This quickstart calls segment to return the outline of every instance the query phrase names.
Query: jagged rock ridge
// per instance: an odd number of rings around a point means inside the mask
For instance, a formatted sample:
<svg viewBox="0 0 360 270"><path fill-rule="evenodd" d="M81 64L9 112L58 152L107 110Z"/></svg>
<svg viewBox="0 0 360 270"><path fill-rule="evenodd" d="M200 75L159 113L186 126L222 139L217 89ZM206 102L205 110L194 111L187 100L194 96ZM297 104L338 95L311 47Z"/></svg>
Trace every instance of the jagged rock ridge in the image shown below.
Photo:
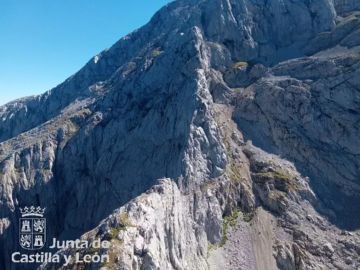
<svg viewBox="0 0 360 270"><path fill-rule="evenodd" d="M359 222L356 206L359 202L359 87L359 19L356 2L322 0L316 1L184 0L171 3L158 12L146 26L123 38L111 48L99 54L77 73L62 84L43 95L15 101L0 108L0 213L1 269L17 269L8 259L11 252L17 248L18 206L34 204L47 207L49 235L63 239L70 239L81 236L90 240L98 238L111 240L111 248L99 252L111 255L112 261L106 265L90 265L88 269L354 269L359 266ZM58 265L42 265L40 269L68 269Z"/></svg>

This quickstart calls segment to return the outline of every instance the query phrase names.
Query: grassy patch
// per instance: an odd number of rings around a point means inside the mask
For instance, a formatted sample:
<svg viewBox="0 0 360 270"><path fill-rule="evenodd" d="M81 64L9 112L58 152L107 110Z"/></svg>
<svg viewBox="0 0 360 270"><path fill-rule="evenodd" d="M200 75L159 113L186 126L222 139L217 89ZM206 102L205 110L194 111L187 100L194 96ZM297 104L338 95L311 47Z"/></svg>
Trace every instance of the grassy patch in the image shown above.
<svg viewBox="0 0 360 270"><path fill-rule="evenodd" d="M271 193L270 191L269 198L272 200L277 201L281 201L285 199L285 193L281 191L272 191Z"/></svg>
<svg viewBox="0 0 360 270"><path fill-rule="evenodd" d="M231 181L235 182L239 182L242 178L241 172L239 168L234 162L233 159L230 164L229 176Z"/></svg>
<svg viewBox="0 0 360 270"><path fill-rule="evenodd" d="M232 66L233 69L244 69L248 67L248 63L246 62L241 61L234 63Z"/></svg>
<svg viewBox="0 0 360 270"><path fill-rule="evenodd" d="M151 54L153 58L155 58L161 55L161 53L162 55L164 51L163 51L159 48L157 48L153 50Z"/></svg>
<svg viewBox="0 0 360 270"><path fill-rule="evenodd" d="M232 88L231 87L232 91L237 92L241 92L242 90L242 88Z"/></svg>
<svg viewBox="0 0 360 270"><path fill-rule="evenodd" d="M243 213L242 218L243 216L243 220L246 222L249 222L253 219L254 215L254 214L250 212L251 213Z"/></svg>
<svg viewBox="0 0 360 270"><path fill-rule="evenodd" d="M218 246L215 244L213 244L209 242L208 245L208 252L212 252L210 251L217 249Z"/></svg>
<svg viewBox="0 0 360 270"><path fill-rule="evenodd" d="M127 227L134 227L134 226L131 222L127 213L125 212L121 213L120 213L118 217L118 225L115 227L111 227L109 231L106 235L107 240L111 240L111 241L119 239L118 238L118 236L120 232L126 230Z"/></svg>
<svg viewBox="0 0 360 270"><path fill-rule="evenodd" d="M119 234L121 229L117 228L111 228L109 234L110 239L115 239L117 238Z"/></svg>
<svg viewBox="0 0 360 270"><path fill-rule="evenodd" d="M351 58L353 58L355 60L359 60L360 58L360 52L356 52L352 54L351 53Z"/></svg>
<svg viewBox="0 0 360 270"><path fill-rule="evenodd" d="M231 226L232 227L236 226L237 220L240 215L240 213L241 213L239 209L235 209L232 213L231 215L225 217L224 220L225 225Z"/></svg>
<svg viewBox="0 0 360 270"><path fill-rule="evenodd" d="M122 213L121 212L118 218L118 221L121 227L126 227L131 226L129 227L134 227L134 226L131 222L127 213L125 212Z"/></svg>
<svg viewBox="0 0 360 270"><path fill-rule="evenodd" d="M280 191L286 193L288 193L294 191L298 189L298 186L295 180L293 175L290 174L285 171L280 170L276 170L276 171L263 172L257 173L255 175L258 180L257 181L258 183L265 182L273 180L275 181L275 188Z"/></svg>
<svg viewBox="0 0 360 270"><path fill-rule="evenodd" d="M106 267L110 269L117 269L116 266L117 268L118 256L117 258L118 253L114 250L109 250L108 254L109 258L109 261L102 264L101 267Z"/></svg>
<svg viewBox="0 0 360 270"><path fill-rule="evenodd" d="M223 247L226 243L228 239L228 232L229 228L234 227L237 225L237 221L239 217L243 217L241 218L246 222L250 222L253 218L254 214L252 213L244 213L238 209L236 207L230 215L226 216L223 218L222 231L222 237L220 241L216 244L208 243L208 253L218 248L219 247Z"/></svg>
<svg viewBox="0 0 360 270"><path fill-rule="evenodd" d="M226 139L225 143L226 149L226 153L228 157L228 165L226 169L226 171L227 175L232 182L239 182L241 178L242 180L241 173L241 172L233 157L233 155L231 147L229 141L228 143L228 139Z"/></svg>
<svg viewBox="0 0 360 270"><path fill-rule="evenodd" d="M281 171L270 171L268 172L264 172L256 173L256 175L264 178L273 179L277 179L285 181L288 181L292 179L292 176L289 174L285 172Z"/></svg>
<svg viewBox="0 0 360 270"><path fill-rule="evenodd" d="M228 239L227 233L228 235L228 229L231 227L235 227L237 223L237 220L240 215L241 211L240 213L239 209L235 209L229 216L225 216L223 220L222 233L222 238L220 241L219 246L221 247L225 244Z"/></svg>
<svg viewBox="0 0 360 270"><path fill-rule="evenodd" d="M118 255L120 255L122 251L123 240L120 240L116 238L111 240L111 247L108 249L107 254L109 258L109 260L108 261L101 264L101 267L106 267L110 269L117 269L118 259Z"/></svg>

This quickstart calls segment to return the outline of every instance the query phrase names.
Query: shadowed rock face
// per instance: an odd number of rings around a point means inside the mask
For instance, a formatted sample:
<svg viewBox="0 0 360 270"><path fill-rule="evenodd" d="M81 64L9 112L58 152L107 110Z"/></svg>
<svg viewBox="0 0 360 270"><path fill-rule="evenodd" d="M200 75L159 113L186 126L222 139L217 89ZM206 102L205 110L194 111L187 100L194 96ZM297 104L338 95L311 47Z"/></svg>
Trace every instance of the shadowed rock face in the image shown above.
<svg viewBox="0 0 360 270"><path fill-rule="evenodd" d="M171 3L159 11L148 24L118 41L114 46L91 59L80 71L60 85L40 96L25 98L0 107L0 217L0 269L26 269L10 263L10 254L17 249L19 206L40 205L47 208L48 236L63 239L73 239L82 236L92 242L98 238L111 240L111 248L99 252L110 255L111 261L106 265L86 265L86 269L353 269L359 266L359 215L356 208L359 202L359 127L360 119L359 48L356 40L359 28L356 2L346 4L325 0L314 1L184 0ZM40 269L70 269L61 265L47 264ZM69 268L78 269L79 265L74 264Z"/></svg>
<svg viewBox="0 0 360 270"><path fill-rule="evenodd" d="M359 61L357 55L350 54L342 57L316 58L307 58L288 61L275 66L268 75L240 93L235 118L247 137L268 150L289 158L296 163L300 171L312 178L312 185L322 201L337 214L330 218L339 225L352 229L358 229L360 225L358 210L355 206L360 202L359 191L359 156L360 150L356 142L358 141L360 100L358 79L359 69Z"/></svg>
<svg viewBox="0 0 360 270"><path fill-rule="evenodd" d="M359 10L360 8L360 4L358 1L354 0L335 0L334 2L336 10L339 15L343 15L347 13L349 13L355 10Z"/></svg>

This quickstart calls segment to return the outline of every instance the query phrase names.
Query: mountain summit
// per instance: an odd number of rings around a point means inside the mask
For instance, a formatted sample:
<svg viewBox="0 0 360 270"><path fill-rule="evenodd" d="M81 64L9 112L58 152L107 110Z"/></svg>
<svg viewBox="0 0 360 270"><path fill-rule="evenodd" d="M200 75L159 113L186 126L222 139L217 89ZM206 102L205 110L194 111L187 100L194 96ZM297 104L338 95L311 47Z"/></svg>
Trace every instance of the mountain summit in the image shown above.
<svg viewBox="0 0 360 270"><path fill-rule="evenodd" d="M360 5L358 1L323 0L309 1L281 0L179 0L169 4L156 13L148 24L118 41L115 45L94 57L78 72L61 84L42 95L17 100L0 107L0 268L5 270L22 269L187 269L244 269L248 270L357 269L360 265L360 131ZM80 254L106 254L111 259L106 263L81 264L45 263L41 266L13 264L10 255L19 249L19 208L30 205L46 207L47 237L67 240L79 238L93 242L99 239L110 241L110 247L97 250L82 248ZM57 254L70 254L80 251L73 248L65 248Z"/></svg>

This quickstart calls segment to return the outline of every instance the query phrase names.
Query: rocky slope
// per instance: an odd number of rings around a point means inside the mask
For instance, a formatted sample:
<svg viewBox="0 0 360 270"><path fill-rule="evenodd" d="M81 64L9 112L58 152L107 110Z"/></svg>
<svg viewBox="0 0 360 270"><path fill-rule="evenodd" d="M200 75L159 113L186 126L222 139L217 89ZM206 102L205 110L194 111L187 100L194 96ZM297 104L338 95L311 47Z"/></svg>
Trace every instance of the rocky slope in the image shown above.
<svg viewBox="0 0 360 270"><path fill-rule="evenodd" d="M10 262L10 254L18 248L18 208L25 205L40 205L47 208L48 235L62 239L106 239L112 242L110 248L97 250L100 254L108 254L111 259L107 264L78 265L44 264L39 269L321 269L356 269L360 267L359 159L360 87L360 15L357 1L322 1L180 0L167 5L157 13L147 25L123 38L112 47L91 59L83 69L60 85L41 96L25 98L0 107L0 269L26 269ZM76 250L60 250L68 255ZM95 250L81 250L85 254Z"/></svg>

